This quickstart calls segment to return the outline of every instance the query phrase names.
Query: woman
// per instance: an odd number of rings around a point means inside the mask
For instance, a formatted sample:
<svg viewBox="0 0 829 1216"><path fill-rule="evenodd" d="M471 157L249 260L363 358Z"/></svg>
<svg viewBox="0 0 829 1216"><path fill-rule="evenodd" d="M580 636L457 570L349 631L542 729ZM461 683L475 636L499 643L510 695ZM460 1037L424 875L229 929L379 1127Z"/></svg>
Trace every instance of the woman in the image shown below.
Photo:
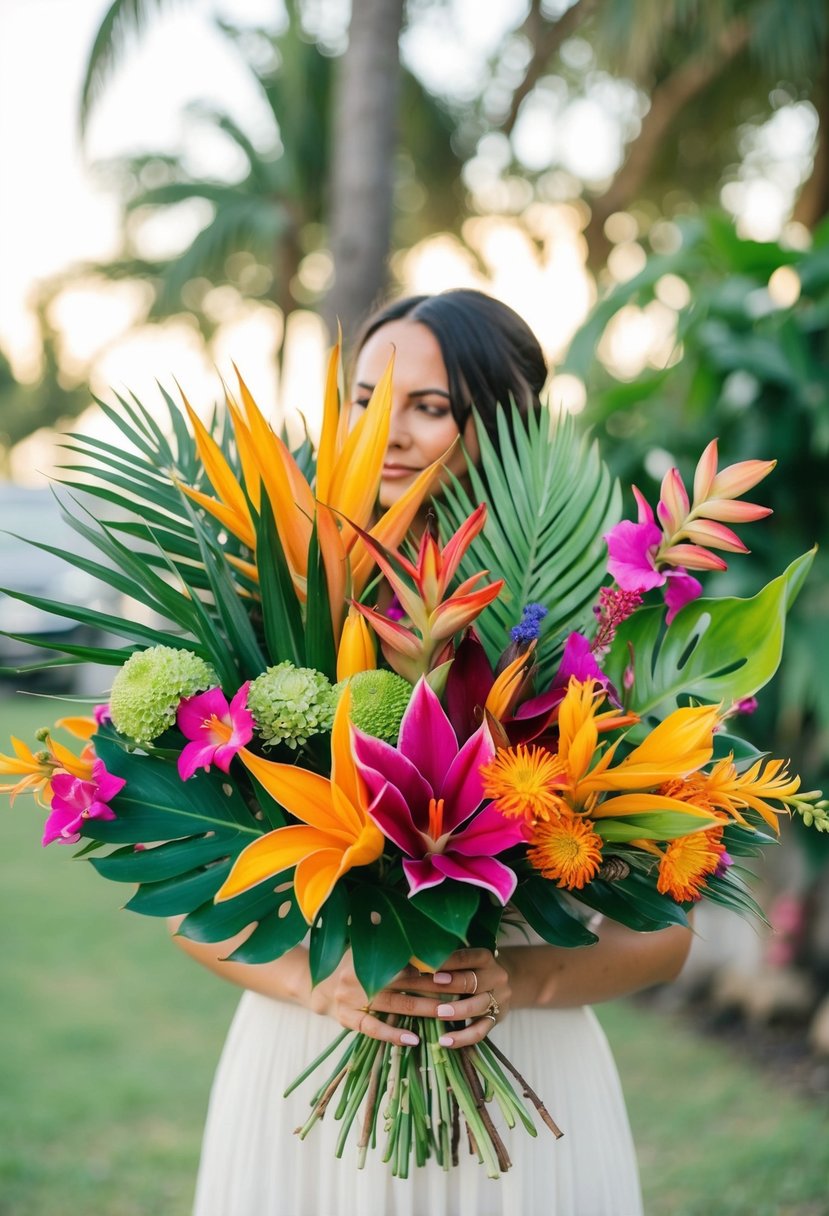
<svg viewBox="0 0 829 1216"><path fill-rule="evenodd" d="M560 949L520 935L493 954L476 948L455 953L434 976L407 969L369 1003L346 956L334 975L313 989L306 949L301 945L273 963L254 966L222 962L244 935L227 944L207 945L176 937L180 946L204 965L248 990L241 1002L214 1082L196 1198L195 1216L494 1216L633 1216L642 1211L634 1153L618 1079L606 1041L588 1005L675 978L689 948L689 932L677 927L646 935L594 917L598 943L586 949ZM543 1128L536 1141L519 1131L508 1140L514 1167L494 1183L472 1158L446 1173L433 1163L397 1180L376 1155L361 1172L355 1166L353 1143L337 1161L334 1150L340 1124L325 1119L301 1145L290 1133L307 1115L307 1087L285 1101L283 1087L330 1042L339 1024L387 1041L412 1044L414 1036L389 1025L375 1014L397 1012L468 1023L441 1040L451 1049L478 1041L494 1029L492 998L497 1006L497 1042L543 1097L567 1136L555 1143ZM353 408L364 408L394 349L395 363L391 428L378 499L388 508L422 469L441 456L460 435L473 460L478 452L471 405L494 440L497 403L512 399L521 411L536 404L547 375L543 355L531 331L511 309L481 293L459 290L432 297L411 297L389 305L367 324L360 339L353 377ZM455 445L445 466L458 476L466 469L460 445Z"/></svg>

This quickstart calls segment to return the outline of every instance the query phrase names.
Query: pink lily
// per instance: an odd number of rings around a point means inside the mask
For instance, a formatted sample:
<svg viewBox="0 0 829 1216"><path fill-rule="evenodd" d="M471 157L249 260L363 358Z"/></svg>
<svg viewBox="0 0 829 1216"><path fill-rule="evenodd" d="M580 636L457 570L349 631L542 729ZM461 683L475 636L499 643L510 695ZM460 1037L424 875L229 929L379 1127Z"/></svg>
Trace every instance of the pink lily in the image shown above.
<svg viewBox="0 0 829 1216"><path fill-rule="evenodd" d="M63 771L55 773L51 781L52 796L51 803L51 812L45 823L42 842L44 846L56 840L69 844L79 841L85 819L93 818L112 820L116 818L115 813L108 804L125 786L126 781L108 772L102 760L96 759L93 764L91 780L85 780Z"/></svg>
<svg viewBox="0 0 829 1216"><path fill-rule="evenodd" d="M489 571L481 571L461 583L451 595L447 594L449 586L470 543L483 528L487 509L482 503L461 526L442 549L429 529L424 532L415 564L400 553L387 550L368 534L355 527L363 542L385 575L396 597L394 616L355 602L354 606L369 622L380 638L384 655L392 668L413 683L443 659L451 638L469 625L500 592L503 580L476 587ZM413 628L405 627L397 618L399 608L409 619Z"/></svg>
<svg viewBox="0 0 829 1216"><path fill-rule="evenodd" d="M423 677L417 683L401 724L397 748L353 728L354 754L371 800L367 812L381 830L404 853L403 867L412 894L443 883L447 878L489 890L503 904L507 903L517 884L516 874L494 855L525 841L524 823L504 817L491 802L481 807L484 798L480 767L495 755L496 748L486 722L461 746L437 696Z"/></svg>
<svg viewBox="0 0 829 1216"><path fill-rule="evenodd" d="M227 772L232 758L251 740L253 733L253 717L246 705L250 682L246 681L229 704L219 686L180 701L177 713L177 727L191 742L184 747L178 759L178 771L182 780L188 780L199 767L208 770L214 762L223 772Z"/></svg>

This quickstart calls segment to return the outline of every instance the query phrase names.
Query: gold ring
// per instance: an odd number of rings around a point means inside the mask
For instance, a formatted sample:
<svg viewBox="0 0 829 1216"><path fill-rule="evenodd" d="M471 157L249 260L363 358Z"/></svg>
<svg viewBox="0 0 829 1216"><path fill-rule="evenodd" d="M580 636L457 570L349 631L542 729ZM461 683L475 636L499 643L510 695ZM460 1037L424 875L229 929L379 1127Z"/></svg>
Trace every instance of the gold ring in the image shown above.
<svg viewBox="0 0 829 1216"><path fill-rule="evenodd" d="M497 1021L497 1016L500 1012L500 1007L491 989L488 993L490 999L489 1004L485 1012L484 1016L491 1017L493 1021Z"/></svg>
<svg viewBox="0 0 829 1216"><path fill-rule="evenodd" d="M481 1016L488 1019L492 1021L493 1025L497 1023L497 1019L495 1015L491 1013L487 1012Z"/></svg>
<svg viewBox="0 0 829 1216"><path fill-rule="evenodd" d="M472 990L471 995L476 995L478 988L478 978L477 974L473 969L472 974L475 981L475 986Z"/></svg>
<svg viewBox="0 0 829 1216"><path fill-rule="evenodd" d="M371 1014L374 1012L370 1004L367 1004L359 1007L359 1011L364 1013Z"/></svg>

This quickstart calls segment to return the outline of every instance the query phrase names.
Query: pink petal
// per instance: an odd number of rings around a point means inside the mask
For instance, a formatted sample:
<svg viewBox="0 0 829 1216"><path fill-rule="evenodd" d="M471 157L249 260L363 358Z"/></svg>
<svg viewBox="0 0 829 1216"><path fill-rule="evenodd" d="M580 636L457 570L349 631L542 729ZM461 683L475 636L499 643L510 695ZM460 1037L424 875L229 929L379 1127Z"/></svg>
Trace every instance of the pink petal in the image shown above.
<svg viewBox="0 0 829 1216"><path fill-rule="evenodd" d="M638 513L638 522L640 525L645 524L655 525L655 519L653 509L635 485L631 487L635 499L637 503Z"/></svg>
<svg viewBox="0 0 829 1216"><path fill-rule="evenodd" d="M755 460L750 460L736 463L723 469L714 479L710 492L712 497L735 498L749 490L770 473L776 464L776 460L765 461Z"/></svg>
<svg viewBox="0 0 829 1216"><path fill-rule="evenodd" d="M366 783L370 797L374 798L386 782L397 788L410 807L427 806L431 797L435 796L435 791L424 778L411 761L396 748L381 740L352 727L353 750L358 767Z"/></svg>
<svg viewBox="0 0 829 1216"><path fill-rule="evenodd" d="M483 785L479 769L495 755L496 749L488 726L485 721L478 730L467 741L450 765L443 783L435 794L445 800L443 824L443 832L452 832L472 815L483 800Z"/></svg>
<svg viewBox="0 0 829 1216"><path fill-rule="evenodd" d="M609 553L608 570L619 586L626 591L644 591L662 585L665 576L655 568L654 557L662 538L662 533L656 525L648 522L636 524L623 520L605 535Z"/></svg>
<svg viewBox="0 0 829 1216"><path fill-rule="evenodd" d="M687 604L700 596L702 592L702 585L684 570L680 569L668 571L668 580L663 594L665 602L669 610L666 617L666 624L670 625L679 611Z"/></svg>
<svg viewBox="0 0 829 1216"><path fill-rule="evenodd" d="M101 801L107 803L121 791L126 784L126 780L108 772L102 760L96 759L93 765L93 778L97 788L97 795Z"/></svg>
<svg viewBox="0 0 829 1216"><path fill-rule="evenodd" d="M42 846L46 846L55 840L60 840L66 843L75 843L80 837L79 829L83 821L81 813L58 798L54 798L52 802L52 810L45 823L42 839Z"/></svg>
<svg viewBox="0 0 829 1216"><path fill-rule="evenodd" d="M707 520L697 520L688 525L685 530L686 535L692 543L720 549L729 552L747 553L748 549L736 534L724 524Z"/></svg>
<svg viewBox="0 0 829 1216"><path fill-rule="evenodd" d="M716 437L707 446L703 452L697 464L694 479L694 504L698 505L708 499L717 469L718 457L718 448Z"/></svg>
<svg viewBox="0 0 829 1216"><path fill-rule="evenodd" d="M429 629L433 640L442 640L450 638L461 630L467 627L499 594L504 585L504 580L498 580L475 591L462 595L454 595L443 601L429 617Z"/></svg>
<svg viewBox="0 0 829 1216"><path fill-rule="evenodd" d="M676 567L688 567L692 569L722 571L727 569L727 562L700 546L689 544L677 544L663 551L660 559L668 565Z"/></svg>
<svg viewBox="0 0 829 1216"><path fill-rule="evenodd" d="M502 905L506 905L513 893L517 884L517 877L508 867L496 859L487 857L462 858L446 854L432 856L432 861L435 868L449 878L484 888L492 892Z"/></svg>
<svg viewBox="0 0 829 1216"><path fill-rule="evenodd" d="M704 508L706 518L727 523L744 523L751 522L764 518L773 513L771 508L747 502L720 498L712 498L705 501Z"/></svg>
<svg viewBox="0 0 829 1216"><path fill-rule="evenodd" d="M444 587L449 585L455 572L471 542L481 531L485 525L487 508L485 504L480 504L464 522L447 543L442 550L442 580Z"/></svg>
<svg viewBox="0 0 829 1216"><path fill-rule="evenodd" d="M447 847L447 853L469 857L482 856L491 857L513 846L526 842L526 823L521 819L508 819L491 803L477 813L461 831L454 833Z"/></svg>
<svg viewBox="0 0 829 1216"><path fill-rule="evenodd" d="M416 685L401 722L398 744L399 751L405 755L431 787L437 797L452 760L458 755L458 741L438 698L425 679L421 678Z"/></svg>
<svg viewBox="0 0 829 1216"><path fill-rule="evenodd" d="M247 707L247 699L251 681L246 681L240 688L231 701L229 707L229 715L233 730L230 742L238 748L246 745L252 739L254 728L254 719L252 713Z"/></svg>
<svg viewBox="0 0 829 1216"><path fill-rule="evenodd" d="M659 502L657 512L665 534L669 538L679 531L687 516L690 509L690 502L678 469L672 468L666 473L662 483Z"/></svg>
<svg viewBox="0 0 829 1216"><path fill-rule="evenodd" d="M214 715L220 719L227 719L230 714L230 707L220 687L216 687L180 701L177 713L177 724L180 731L189 739L196 740L204 728L204 723Z"/></svg>
<svg viewBox="0 0 829 1216"><path fill-rule="evenodd" d="M98 800L93 801L88 809L87 817L106 820L112 820L116 819L116 814L105 802Z"/></svg>
<svg viewBox="0 0 829 1216"><path fill-rule="evenodd" d="M178 758L177 764L179 775L182 781L189 780L199 767L208 770L212 762L216 749L215 745L208 741L204 742L200 739L196 739L185 746Z"/></svg>
<svg viewBox="0 0 829 1216"><path fill-rule="evenodd" d="M608 684L608 679L602 672L593 653L589 639L581 633L573 631L568 635L559 666L553 681L554 687L566 687L571 676L575 676L581 683L593 679L604 685Z"/></svg>
<svg viewBox="0 0 829 1216"><path fill-rule="evenodd" d="M436 869L434 862L434 854L419 860L404 859L402 866L409 884L411 894L415 894L422 890L438 885L445 880L445 874Z"/></svg>
<svg viewBox="0 0 829 1216"><path fill-rule="evenodd" d="M466 741L480 724L483 707L494 681L494 677L485 650L473 630L469 630L457 648L447 679L445 691L445 702L448 716L459 741Z"/></svg>
<svg viewBox="0 0 829 1216"><path fill-rule="evenodd" d="M368 813L380 829L384 836L398 846L404 853L413 858L421 858L426 850L426 843L414 820L409 806L399 791L393 785L386 783L369 806Z"/></svg>

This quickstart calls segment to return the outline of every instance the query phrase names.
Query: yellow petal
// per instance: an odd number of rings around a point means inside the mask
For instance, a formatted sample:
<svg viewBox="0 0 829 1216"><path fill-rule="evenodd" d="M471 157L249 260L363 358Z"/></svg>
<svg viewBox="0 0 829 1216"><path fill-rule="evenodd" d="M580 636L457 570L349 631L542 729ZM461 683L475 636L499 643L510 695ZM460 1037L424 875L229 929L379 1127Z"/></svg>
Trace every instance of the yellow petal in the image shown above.
<svg viewBox="0 0 829 1216"><path fill-rule="evenodd" d="M316 473L316 494L321 501L328 502L330 494L332 478L336 460L339 423L341 415L338 388L339 376L340 346L339 342L332 350L329 358L325 389L322 426L317 456Z"/></svg>
<svg viewBox="0 0 829 1216"><path fill-rule="evenodd" d="M330 894L342 871L343 853L334 849L317 851L306 858L297 866L294 882L294 886L298 904L307 922L312 924L322 906Z"/></svg>
<svg viewBox="0 0 829 1216"><path fill-rule="evenodd" d="M313 827L290 826L272 831L255 840L243 850L236 859L227 878L214 897L216 902L221 902L247 891L261 882L273 877L292 867L315 850L330 845L328 838Z"/></svg>
<svg viewBox="0 0 829 1216"><path fill-rule="evenodd" d="M349 609L343 628L337 654L337 680L341 681L353 675L376 668L376 654L371 631L364 617L352 605Z"/></svg>
<svg viewBox="0 0 829 1216"><path fill-rule="evenodd" d="M247 521L247 531L252 540L243 540L253 548L255 544L255 535L246 498L234 472L228 463L221 449L204 426L182 392L182 399L193 429L197 449L208 477L218 497L230 510L237 519Z"/></svg>
<svg viewBox="0 0 829 1216"><path fill-rule="evenodd" d="M630 793L616 796L602 800L590 810L591 818L596 819L634 815L656 814L667 811L678 812L689 816L689 831L692 830L691 821L700 820L699 826L710 826L711 820L718 824L723 822L720 817L689 802L654 793Z"/></svg>
<svg viewBox="0 0 829 1216"><path fill-rule="evenodd" d="M78 757L61 744L50 738L49 743L49 749L59 765L72 775L82 780L88 780L92 777L93 762L91 758Z"/></svg>
<svg viewBox="0 0 829 1216"><path fill-rule="evenodd" d="M226 407L230 415L234 430L234 437L239 455L246 493L257 513L260 509L261 491L261 481L250 429L241 410L226 387L225 392ZM234 368L238 378L238 369Z"/></svg>
<svg viewBox="0 0 829 1216"><path fill-rule="evenodd" d="M636 748L615 768L596 774L589 773L580 784L580 789L587 791L594 789L633 789L660 784L672 777L686 775L699 769L710 760L713 750L713 732L718 716L718 706L700 706L676 710L654 728L642 743Z"/></svg>
<svg viewBox="0 0 829 1216"><path fill-rule="evenodd" d="M381 471L387 448L390 422L393 358L374 389L367 409L348 434L343 448L338 457L326 499L320 494L320 499L360 526L365 527L371 518L379 488Z"/></svg>
<svg viewBox="0 0 829 1216"><path fill-rule="evenodd" d="M60 719L55 723L56 728L64 729L74 736L85 741L89 741L98 729L98 725L94 717L80 716L68 716Z"/></svg>
<svg viewBox="0 0 829 1216"><path fill-rule="evenodd" d="M485 701L485 709L500 721L510 712L516 696L521 686L522 679L531 663L536 643L534 639L528 650L508 664L495 680Z"/></svg>
<svg viewBox="0 0 829 1216"><path fill-rule="evenodd" d="M368 799L365 783L357 768L351 742L351 730L349 717L351 704L351 690L347 684L337 705L332 728L331 745L331 783L339 788L352 807L357 809L360 827L365 823L365 811L368 804Z"/></svg>
<svg viewBox="0 0 829 1216"><path fill-rule="evenodd" d="M334 810L329 780L321 775L290 765L266 760L243 748L239 752L240 758L248 769L272 797L292 815L314 828L341 836L344 848L351 842L352 834L347 831Z"/></svg>
<svg viewBox="0 0 829 1216"><path fill-rule="evenodd" d="M255 548L255 533L249 513L243 516L238 514L233 508L228 506L220 500L186 485L178 479L174 478L174 484L189 498L219 521L222 525L245 545L251 549Z"/></svg>

